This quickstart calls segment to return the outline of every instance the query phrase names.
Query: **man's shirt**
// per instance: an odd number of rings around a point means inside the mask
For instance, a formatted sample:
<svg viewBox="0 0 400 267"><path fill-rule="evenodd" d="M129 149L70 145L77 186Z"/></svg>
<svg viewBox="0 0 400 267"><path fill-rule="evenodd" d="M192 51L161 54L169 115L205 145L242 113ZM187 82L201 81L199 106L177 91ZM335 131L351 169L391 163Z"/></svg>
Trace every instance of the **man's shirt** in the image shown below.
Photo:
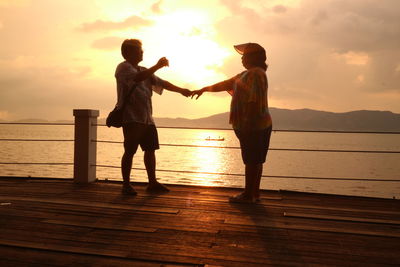
<svg viewBox="0 0 400 267"><path fill-rule="evenodd" d="M124 102L127 101L124 111L123 119L123 123L136 122L146 124L155 124L152 115L152 103L151 99L153 91L161 95L163 91L163 87L164 81L155 75L154 74L149 78L136 84L136 86L133 92L127 100L127 96L132 87L135 83L134 80L138 72L145 70L147 68L138 66L136 70L129 62L125 61L118 65L115 72L115 76L117 84L117 93L118 99L117 106L121 107Z"/></svg>

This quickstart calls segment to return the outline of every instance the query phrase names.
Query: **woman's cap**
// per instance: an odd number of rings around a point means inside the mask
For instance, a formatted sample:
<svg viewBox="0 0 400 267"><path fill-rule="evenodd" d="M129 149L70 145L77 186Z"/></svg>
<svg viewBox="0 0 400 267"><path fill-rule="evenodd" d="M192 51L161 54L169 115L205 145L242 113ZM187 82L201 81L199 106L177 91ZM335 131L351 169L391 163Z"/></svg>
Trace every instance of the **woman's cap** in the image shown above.
<svg viewBox="0 0 400 267"><path fill-rule="evenodd" d="M235 50L240 54L242 55L244 54L258 52L264 52L265 54L265 49L260 45L256 43L243 43L245 44L234 45Z"/></svg>

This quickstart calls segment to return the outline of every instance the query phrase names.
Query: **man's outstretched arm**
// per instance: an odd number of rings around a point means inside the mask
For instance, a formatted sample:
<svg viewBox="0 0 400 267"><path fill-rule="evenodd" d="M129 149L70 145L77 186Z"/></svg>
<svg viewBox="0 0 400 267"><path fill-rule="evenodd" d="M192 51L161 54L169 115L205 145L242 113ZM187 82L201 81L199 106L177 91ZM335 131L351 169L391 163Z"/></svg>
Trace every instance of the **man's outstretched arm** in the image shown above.
<svg viewBox="0 0 400 267"><path fill-rule="evenodd" d="M190 96L192 93L192 91L188 90L189 89L179 87L169 82L164 80L162 83L162 87L169 91L176 92L181 94L186 97Z"/></svg>

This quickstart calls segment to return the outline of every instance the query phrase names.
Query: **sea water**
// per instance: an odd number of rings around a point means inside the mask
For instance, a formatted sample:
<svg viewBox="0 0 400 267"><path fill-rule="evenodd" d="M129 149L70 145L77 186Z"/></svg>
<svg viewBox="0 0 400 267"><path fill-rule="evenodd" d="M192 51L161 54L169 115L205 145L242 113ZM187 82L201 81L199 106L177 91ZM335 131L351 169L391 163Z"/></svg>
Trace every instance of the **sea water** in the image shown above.
<svg viewBox="0 0 400 267"><path fill-rule="evenodd" d="M394 153L318 152L274 150L275 149L296 149L378 151L400 151L400 135L378 134L363 134L284 132L272 132L270 149L264 168L261 189L288 190L324 193L391 198L400 196L400 154ZM244 167L241 157L238 140L232 130L207 130L159 128L160 149L156 151L157 163L157 176L160 181L167 184L178 184L235 187L244 187ZM73 151L74 125L0 125L0 139L29 139L62 140L67 141L37 141L33 142L9 141L0 141L0 163L73 163ZM97 137L97 164L108 167L97 167L97 179L121 180L120 161L123 150L123 138L121 129L110 128L99 126ZM72 178L73 174L73 165L42 165L0 164L0 176ZM147 181L147 176L144 170L143 153L140 148L134 158L131 181ZM331 178L349 178L362 179L357 181L332 180ZM223 137L224 141L207 141L207 137L214 138ZM379 181L389 179L399 182L389 182ZM321 179L292 178L294 177L308 177ZM366 179L374 179L378 181L366 181ZM112 141L107 143L101 141Z"/></svg>

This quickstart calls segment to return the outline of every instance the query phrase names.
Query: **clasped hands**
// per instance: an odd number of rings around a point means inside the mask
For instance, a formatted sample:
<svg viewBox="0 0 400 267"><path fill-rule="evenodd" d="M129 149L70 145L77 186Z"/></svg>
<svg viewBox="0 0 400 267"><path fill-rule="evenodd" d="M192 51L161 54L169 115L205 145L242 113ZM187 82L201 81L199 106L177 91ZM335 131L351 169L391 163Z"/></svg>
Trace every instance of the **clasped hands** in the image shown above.
<svg viewBox="0 0 400 267"><path fill-rule="evenodd" d="M196 99L197 99L202 95L204 91L203 89L197 90L192 91L188 89L182 88L180 92L183 96L188 97L194 98L193 97L197 96Z"/></svg>

